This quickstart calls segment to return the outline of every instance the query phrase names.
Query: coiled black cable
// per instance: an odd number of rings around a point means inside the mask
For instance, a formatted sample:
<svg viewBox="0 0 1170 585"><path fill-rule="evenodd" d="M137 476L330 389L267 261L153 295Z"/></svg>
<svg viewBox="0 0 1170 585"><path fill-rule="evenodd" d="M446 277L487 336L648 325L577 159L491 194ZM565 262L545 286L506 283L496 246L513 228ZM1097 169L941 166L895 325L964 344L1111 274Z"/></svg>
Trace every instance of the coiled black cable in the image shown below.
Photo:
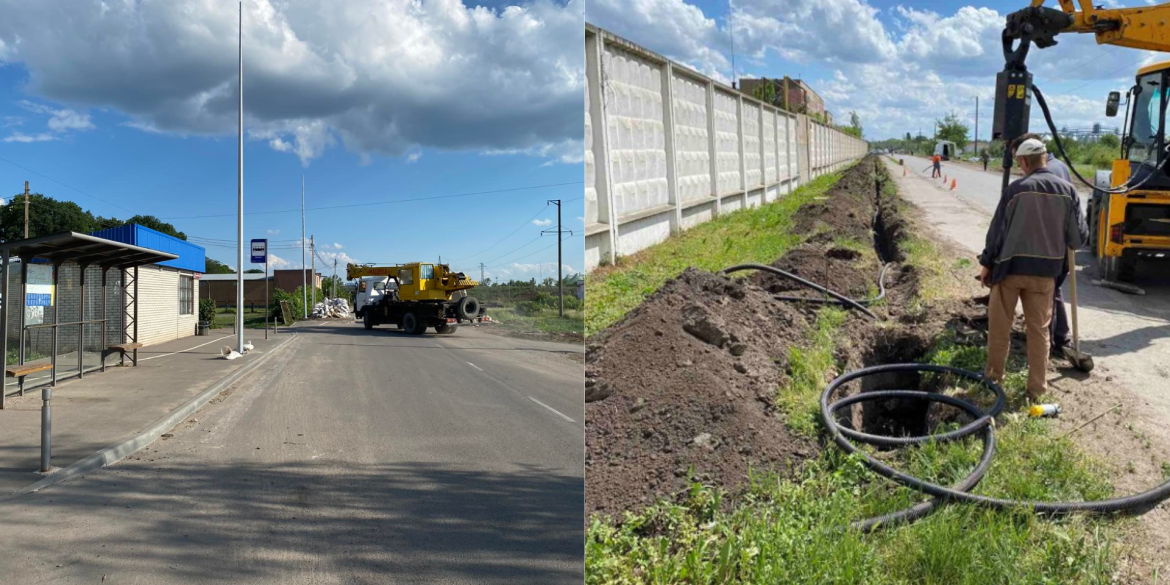
<svg viewBox="0 0 1170 585"><path fill-rule="evenodd" d="M1006 397L1001 387L981 374L947 366L924 364L893 364L870 367L846 373L829 384L821 395L820 403L821 419L833 441L847 453L858 454L869 469L906 487L934 497L934 499L894 513L854 522L850 527L867 532L883 527L915 520L928 514L944 501L957 501L1001 509L1029 509L1040 514L1063 515L1080 512L1094 514L1147 511L1170 497L1170 481L1138 494L1096 501L1069 502L1019 501L969 493L988 471L995 449L994 419L1006 406ZM866 434L841 426L836 417L838 411L857 403L888 398L914 399L944 403L962 409L976 419L959 429L944 433L914 437L891 437ZM891 447L956 440L979 432L983 434L983 455L971 474L950 488L902 472L876 459L858 448L853 441L879 446ZM833 401L833 396L845 384L862 378L891 372L929 372L951 374L973 381L994 393L996 398L992 408L985 410L969 401L937 393L907 390L887 390L864 392Z"/></svg>
<svg viewBox="0 0 1170 585"><path fill-rule="evenodd" d="M786 271L772 266L757 264L742 264L729 267L720 272L724 275L747 270L761 270L787 278L806 287L811 288L831 297L830 299L824 299L777 295L772 298L783 300L802 302L832 304L840 304L860 311L875 320L880 319L865 306L883 299L886 293L884 282L884 276L890 264L883 265L879 277L879 284L880 294L873 299L859 300L852 299Z"/></svg>

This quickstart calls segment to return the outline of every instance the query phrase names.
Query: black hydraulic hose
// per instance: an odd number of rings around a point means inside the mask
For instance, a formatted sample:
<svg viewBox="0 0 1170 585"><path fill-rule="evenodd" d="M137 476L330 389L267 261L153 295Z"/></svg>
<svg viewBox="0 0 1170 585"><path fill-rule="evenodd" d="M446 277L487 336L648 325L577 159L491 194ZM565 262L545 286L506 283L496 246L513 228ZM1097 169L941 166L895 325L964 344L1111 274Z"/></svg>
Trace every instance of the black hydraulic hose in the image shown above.
<svg viewBox="0 0 1170 585"><path fill-rule="evenodd" d="M796 275L775 267L761 264L741 264L729 267L720 272L725 275L746 270L760 270L770 272L789 279L809 288L816 290L832 297L842 304L859 310L875 320L879 318L861 303Z"/></svg>
<svg viewBox="0 0 1170 585"><path fill-rule="evenodd" d="M1139 188L1147 182L1170 161L1170 153L1164 153L1161 162L1155 167L1155 171L1147 174L1142 180L1135 184L1128 183L1117 188L1100 188L1089 182L1077 171L1066 152L1047 105L1042 93L1038 87L1032 86L1033 92L1040 107L1058 150L1060 157L1074 176L1090 189L1110 194L1122 194Z"/></svg>
<svg viewBox="0 0 1170 585"><path fill-rule="evenodd" d="M995 446L994 419L1006 406L1006 396L998 384L980 374L951 367L926 364L892 364L865 368L844 374L826 387L820 398L821 419L833 441L847 453L858 454L869 469L904 486L936 498L894 513L855 522L852 527L866 532L885 526L914 520L929 514L941 501L958 501L1000 509L1028 509L1041 514L1062 515L1080 512L1095 514L1145 511L1170 498L1170 481L1138 494L1104 500L1074 502L1021 501L979 495L970 493L989 468ZM871 435L844 428L836 421L836 412L857 403L888 398L914 399L938 402L961 408L973 417L974 421L955 431L917 437L891 437ZM851 439L879 446L892 447L936 441L949 441L968 436L982 431L984 444L983 455L972 473L952 487L945 487L913 476L889 466L857 448ZM833 401L834 394L845 384L866 377L891 372L928 372L952 374L976 382L994 393L997 401L986 411L969 401L936 393L906 390L887 390L864 392Z"/></svg>
<svg viewBox="0 0 1170 585"><path fill-rule="evenodd" d="M865 299L857 300L858 303L867 307L883 299L887 292L885 285L885 276L892 263L887 263L883 265L878 277L879 293L876 297ZM835 299L815 298L786 295L773 295L773 299L796 302L804 302L816 304L841 304Z"/></svg>

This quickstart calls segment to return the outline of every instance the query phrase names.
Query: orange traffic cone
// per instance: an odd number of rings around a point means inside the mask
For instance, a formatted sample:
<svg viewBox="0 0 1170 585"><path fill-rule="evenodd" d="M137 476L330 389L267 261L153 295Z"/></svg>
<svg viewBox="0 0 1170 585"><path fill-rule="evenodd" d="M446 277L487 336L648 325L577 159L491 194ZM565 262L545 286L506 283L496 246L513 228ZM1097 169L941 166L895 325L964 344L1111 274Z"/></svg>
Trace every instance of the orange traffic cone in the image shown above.
<svg viewBox="0 0 1170 585"><path fill-rule="evenodd" d="M957 186L957 181L956 179L952 179L951 183L950 190L956 190Z"/></svg>

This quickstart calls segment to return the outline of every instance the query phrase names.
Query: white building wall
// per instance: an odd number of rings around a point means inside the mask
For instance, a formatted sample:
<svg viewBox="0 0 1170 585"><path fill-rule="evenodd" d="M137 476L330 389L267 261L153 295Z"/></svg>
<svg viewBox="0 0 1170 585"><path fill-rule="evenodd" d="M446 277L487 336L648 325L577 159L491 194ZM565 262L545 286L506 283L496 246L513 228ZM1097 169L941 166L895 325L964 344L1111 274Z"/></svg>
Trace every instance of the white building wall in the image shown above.
<svg viewBox="0 0 1170 585"><path fill-rule="evenodd" d="M198 304L199 280L194 280L194 289L195 301L192 314L180 315L179 290L180 275L192 276L192 273L153 265L139 267L139 341L146 346L193 335L198 317ZM128 275L128 284L133 287L133 275Z"/></svg>
<svg viewBox="0 0 1170 585"><path fill-rule="evenodd" d="M586 24L585 169L585 258L587 271L663 241L672 234L740 208L778 199L812 178L836 170L866 154L868 144L805 116L786 113L601 29Z"/></svg>

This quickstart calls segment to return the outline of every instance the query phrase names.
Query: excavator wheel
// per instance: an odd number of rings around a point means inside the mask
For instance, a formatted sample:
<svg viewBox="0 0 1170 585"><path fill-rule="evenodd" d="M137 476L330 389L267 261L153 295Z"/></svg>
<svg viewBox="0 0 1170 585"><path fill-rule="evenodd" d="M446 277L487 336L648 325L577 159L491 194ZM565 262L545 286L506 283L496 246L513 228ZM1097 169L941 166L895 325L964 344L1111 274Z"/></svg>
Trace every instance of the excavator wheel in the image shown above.
<svg viewBox="0 0 1170 585"><path fill-rule="evenodd" d="M426 327L422 324L421 320L414 311L407 311L402 318L402 330L406 333L412 335L420 335L425 331Z"/></svg>

